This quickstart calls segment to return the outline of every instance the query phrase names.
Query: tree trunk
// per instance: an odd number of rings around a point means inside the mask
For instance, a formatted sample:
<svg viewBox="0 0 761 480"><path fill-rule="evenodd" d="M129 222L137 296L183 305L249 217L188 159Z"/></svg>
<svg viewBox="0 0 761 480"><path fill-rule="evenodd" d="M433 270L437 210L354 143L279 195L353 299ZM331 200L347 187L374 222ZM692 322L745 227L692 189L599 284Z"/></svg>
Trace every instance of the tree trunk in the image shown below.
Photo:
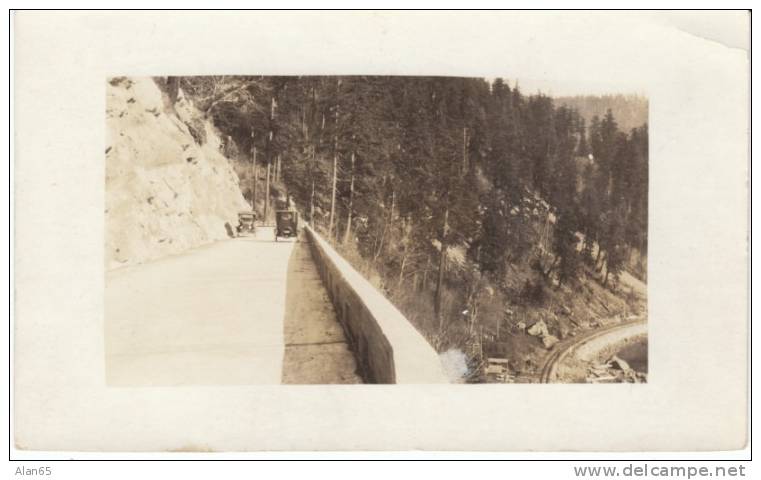
<svg viewBox="0 0 761 480"><path fill-rule="evenodd" d="M353 207L354 183L355 178L354 176L355 154L356 153L352 152L351 157L351 169L350 190L347 220L346 228L343 243L345 244L349 241L351 232L352 215Z"/></svg>
<svg viewBox="0 0 761 480"><path fill-rule="evenodd" d="M390 216L390 220L393 222L394 218L395 204L395 190L392 190L392 199Z"/></svg>
<svg viewBox="0 0 761 480"><path fill-rule="evenodd" d="M444 275L445 261L446 256L445 252L445 248L442 244L442 251L440 254L437 280L434 298L434 310L435 316L438 322L439 332L443 332L443 321L444 319L441 311L442 293L442 288Z"/></svg>
<svg viewBox="0 0 761 480"><path fill-rule="evenodd" d="M257 156L257 149L254 145L253 150L253 174L252 181L253 185L252 196L253 194L252 201L252 208L255 212L256 208L257 188L258 182L258 165L256 160Z"/></svg>
<svg viewBox="0 0 761 480"><path fill-rule="evenodd" d="M389 219L385 220L378 247L374 256L373 262L376 262L380 255L382 251L384 240L388 229L388 225L393 221L394 210L395 206L395 192L396 191L392 190L392 200L391 209L389 213Z"/></svg>
<svg viewBox="0 0 761 480"><path fill-rule="evenodd" d="M315 167L316 155L315 153L316 149L313 145L312 150L312 167L311 184L310 207L310 213L309 220L313 228L316 228L314 217L314 210L315 188Z"/></svg>
<svg viewBox="0 0 761 480"><path fill-rule="evenodd" d="M315 183L314 178L312 178L311 185L310 207L310 214L309 218L310 222L312 225L312 227L316 227L314 219L314 207L315 187Z"/></svg>
<svg viewBox="0 0 761 480"><path fill-rule="evenodd" d="M406 265L407 257L408 256L406 251L405 249L405 253L402 259L398 281L398 287L401 287L403 282L404 274L404 270Z"/></svg>
<svg viewBox="0 0 761 480"><path fill-rule="evenodd" d="M463 156L462 173L464 176L467 171L468 166L467 149L467 128L463 126Z"/></svg>
<svg viewBox="0 0 761 480"><path fill-rule="evenodd" d="M301 125L302 129L302 134L304 138L308 140L307 126L306 123L306 107L302 105Z"/></svg>
<svg viewBox="0 0 761 480"><path fill-rule="evenodd" d="M332 183L331 206L329 219L328 234L329 239L333 239L333 227L335 215L335 205L337 181L338 151L338 131L337 133L339 114L339 105L335 104L335 126L333 148L333 170ZM340 78L337 82L337 92L340 85Z"/></svg>
<svg viewBox="0 0 761 480"><path fill-rule="evenodd" d="M444 271L446 264L447 243L449 207L446 207L444 215L444 222L442 231L441 246L438 275L434 300L434 312L439 324L439 332L443 332L443 316L441 310L442 294L442 290L444 275Z"/></svg>
<svg viewBox="0 0 761 480"><path fill-rule="evenodd" d="M331 199L331 204L329 220L328 233L328 238L332 240L335 209L336 190L337 182L337 155L334 150L333 161L332 190Z"/></svg>
<svg viewBox="0 0 761 480"><path fill-rule="evenodd" d="M377 262L378 259L383 249L383 246L387 227L384 223L384 227L381 233L381 235L373 260L373 262Z"/></svg>
<svg viewBox="0 0 761 480"><path fill-rule="evenodd" d="M270 174L271 166L269 161L267 165L266 178L265 200L264 209L264 216L265 222L268 218L269 209L270 193Z"/></svg>

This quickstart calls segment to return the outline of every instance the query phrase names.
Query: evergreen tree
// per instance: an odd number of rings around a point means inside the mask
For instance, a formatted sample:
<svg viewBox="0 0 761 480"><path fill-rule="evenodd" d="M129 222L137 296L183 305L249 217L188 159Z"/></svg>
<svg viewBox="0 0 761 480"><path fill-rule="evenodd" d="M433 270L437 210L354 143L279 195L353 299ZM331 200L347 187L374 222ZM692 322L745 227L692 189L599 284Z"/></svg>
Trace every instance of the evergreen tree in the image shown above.
<svg viewBox="0 0 761 480"><path fill-rule="evenodd" d="M270 180L242 186L249 196L256 187L260 205L267 183L282 184L309 221L339 244L353 247L385 277L393 277L403 286L408 271L421 273L423 290L434 304L442 329L450 322L442 310L442 293L450 282L462 281L449 261L449 251L463 248L479 271L468 277L477 283L483 273L498 285L505 285L510 265L536 252L540 234L552 211L556 219L553 237L538 250L552 249L554 264L543 269L562 285L570 286L585 263L598 265L604 283L624 269L631 250L647 251L648 137L647 124L624 133L611 109L587 121L571 102L557 105L548 95L525 95L500 77L491 82L482 79L429 77L177 77L173 82L211 117L228 141L225 152L249 163L257 151L256 167L265 172L269 164ZM537 196L550 207L537 216L525 202Z"/></svg>

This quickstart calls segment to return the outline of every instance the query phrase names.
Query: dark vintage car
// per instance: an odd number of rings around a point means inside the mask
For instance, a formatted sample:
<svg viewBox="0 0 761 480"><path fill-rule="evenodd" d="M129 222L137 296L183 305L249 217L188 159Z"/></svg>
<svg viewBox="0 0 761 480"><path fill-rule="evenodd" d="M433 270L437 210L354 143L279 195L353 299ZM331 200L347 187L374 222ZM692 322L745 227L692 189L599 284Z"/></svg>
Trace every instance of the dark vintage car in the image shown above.
<svg viewBox="0 0 761 480"><path fill-rule="evenodd" d="M297 237L298 231L298 212L291 210L280 210L275 212L276 219L275 234L275 240L277 241L278 237L283 238L290 238Z"/></svg>
<svg viewBox="0 0 761 480"><path fill-rule="evenodd" d="M255 225L256 213L249 211L244 212L239 212L238 216L239 222L236 228L238 236L245 235L251 235L255 233Z"/></svg>

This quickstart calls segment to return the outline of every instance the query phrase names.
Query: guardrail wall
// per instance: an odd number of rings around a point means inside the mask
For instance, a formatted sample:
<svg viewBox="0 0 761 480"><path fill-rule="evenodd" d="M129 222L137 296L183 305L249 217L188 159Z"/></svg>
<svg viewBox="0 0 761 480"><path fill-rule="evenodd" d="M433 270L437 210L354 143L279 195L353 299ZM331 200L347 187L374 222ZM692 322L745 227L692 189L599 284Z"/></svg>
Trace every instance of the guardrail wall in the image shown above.
<svg viewBox="0 0 761 480"><path fill-rule="evenodd" d="M308 224L304 228L318 270L356 357L362 375L367 383L446 383L447 379L442 369L438 355L426 340L409 322L399 310L361 275L320 236Z"/></svg>

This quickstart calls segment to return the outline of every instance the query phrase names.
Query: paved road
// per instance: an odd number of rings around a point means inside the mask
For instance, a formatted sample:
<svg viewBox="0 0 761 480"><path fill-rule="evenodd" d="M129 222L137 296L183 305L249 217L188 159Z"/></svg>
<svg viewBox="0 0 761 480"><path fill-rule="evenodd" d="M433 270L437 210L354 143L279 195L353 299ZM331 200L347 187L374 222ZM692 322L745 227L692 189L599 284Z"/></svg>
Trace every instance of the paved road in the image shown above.
<svg viewBox="0 0 761 480"><path fill-rule="evenodd" d="M106 375L110 386L228 385L289 383L355 383L361 380L354 373L355 365L324 289L317 278L306 244L284 241L274 242L271 231L261 228L257 237L246 237L220 242L195 249L185 254L111 272L107 275L105 297ZM314 344L307 347L289 346L285 344ZM333 356L320 348L332 350Z"/></svg>
<svg viewBox="0 0 761 480"><path fill-rule="evenodd" d="M313 261L308 243L301 241L295 245L289 262L284 326L285 338L285 350L282 383L297 384L330 384L363 383L356 371L356 362L347 342L342 328L337 320L335 311Z"/></svg>

